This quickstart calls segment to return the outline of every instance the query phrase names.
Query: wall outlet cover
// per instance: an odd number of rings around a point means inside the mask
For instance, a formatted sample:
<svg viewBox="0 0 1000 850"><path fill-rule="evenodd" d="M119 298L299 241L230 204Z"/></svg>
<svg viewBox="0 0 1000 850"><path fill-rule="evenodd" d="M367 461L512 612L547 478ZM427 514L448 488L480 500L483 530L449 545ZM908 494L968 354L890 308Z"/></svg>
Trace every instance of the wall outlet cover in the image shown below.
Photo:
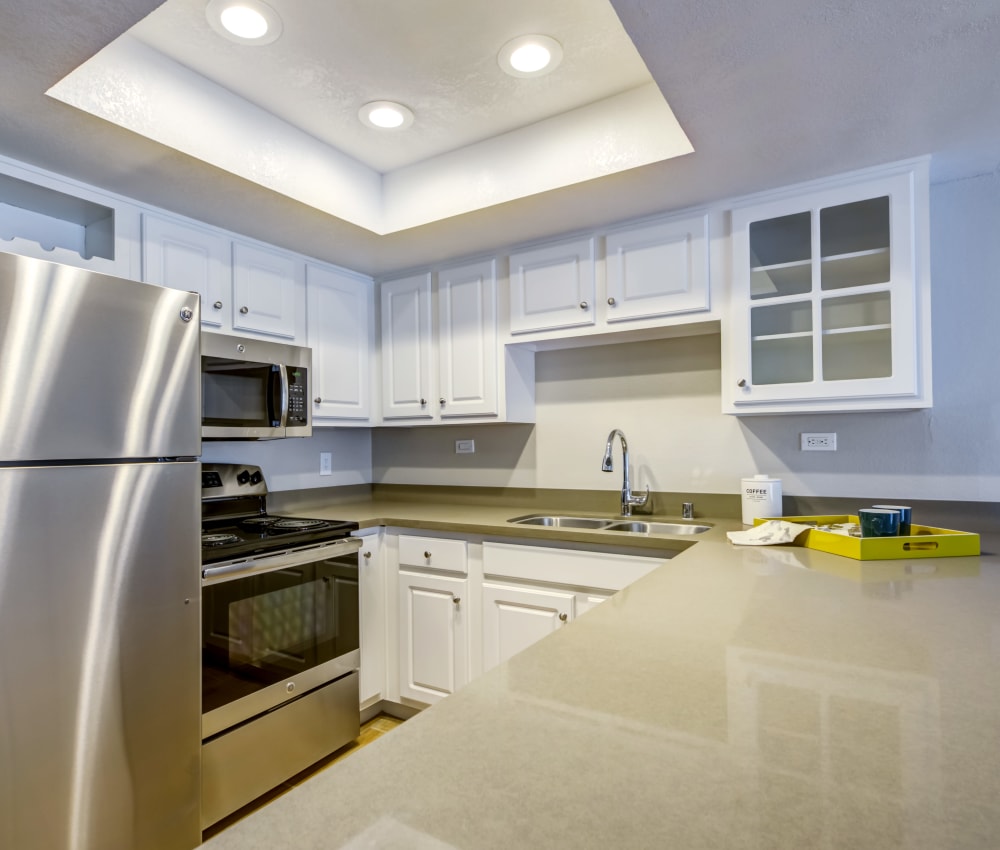
<svg viewBox="0 0 1000 850"><path fill-rule="evenodd" d="M322 476L327 476L332 475L332 452L320 452L320 463L319 474Z"/></svg>
<svg viewBox="0 0 1000 850"><path fill-rule="evenodd" d="M801 433L801 451L837 451L837 433Z"/></svg>
<svg viewBox="0 0 1000 850"><path fill-rule="evenodd" d="M475 441L472 439L465 439L463 440L456 440L455 445L455 450L456 454L461 454L466 453L470 454L475 453Z"/></svg>

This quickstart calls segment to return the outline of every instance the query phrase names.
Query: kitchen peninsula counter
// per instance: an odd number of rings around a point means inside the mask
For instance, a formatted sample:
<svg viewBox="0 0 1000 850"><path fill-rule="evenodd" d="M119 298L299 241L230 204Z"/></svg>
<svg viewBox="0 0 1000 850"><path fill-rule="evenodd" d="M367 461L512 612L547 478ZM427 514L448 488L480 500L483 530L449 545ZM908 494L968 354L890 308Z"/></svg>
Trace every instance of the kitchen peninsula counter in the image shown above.
<svg viewBox="0 0 1000 850"><path fill-rule="evenodd" d="M676 557L604 603L376 741L206 842L210 850L269 848L686 848L947 848L995 846L1000 830L1000 556L862 562L795 547L734 547L723 534L739 522L707 518L716 528L681 541L633 540L636 548L674 547ZM361 522L488 536L521 536L558 541L565 532L507 525L506 520L537 508L360 499L335 505L327 515ZM622 546L621 534L578 531L569 541ZM997 553L1000 539L983 536L983 553Z"/></svg>

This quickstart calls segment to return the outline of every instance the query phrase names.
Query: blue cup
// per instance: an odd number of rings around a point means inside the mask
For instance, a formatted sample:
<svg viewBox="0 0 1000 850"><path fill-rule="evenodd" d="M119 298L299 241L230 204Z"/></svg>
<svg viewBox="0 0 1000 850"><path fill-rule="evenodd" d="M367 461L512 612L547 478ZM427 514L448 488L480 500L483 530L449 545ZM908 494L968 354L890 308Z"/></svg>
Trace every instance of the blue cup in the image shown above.
<svg viewBox="0 0 1000 850"><path fill-rule="evenodd" d="M858 511L859 519L863 538L874 537L883 537L898 536L899 532L900 518L900 511L878 508L863 508Z"/></svg>
<svg viewBox="0 0 1000 850"><path fill-rule="evenodd" d="M899 536L909 536L911 533L911 528L912 510L910 506L892 505L886 505L881 504L872 506L873 508L894 510L900 513Z"/></svg>

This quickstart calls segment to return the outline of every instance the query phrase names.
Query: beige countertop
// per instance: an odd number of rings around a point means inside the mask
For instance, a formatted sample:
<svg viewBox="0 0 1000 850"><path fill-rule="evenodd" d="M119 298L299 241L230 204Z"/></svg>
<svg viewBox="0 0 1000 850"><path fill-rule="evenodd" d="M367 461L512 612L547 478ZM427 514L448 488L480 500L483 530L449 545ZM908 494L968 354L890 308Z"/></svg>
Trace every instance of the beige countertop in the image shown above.
<svg viewBox="0 0 1000 850"><path fill-rule="evenodd" d="M1000 556L861 562L795 547L734 547L723 534L740 523L709 518L714 530L681 540L635 539L636 548L683 548L669 562L536 645L207 842L207 848L571 848L948 848L997 846L1000 829ZM327 514L360 522L476 534L621 545L618 534L509 527L506 520L535 508L360 500L339 503ZM983 552L996 552L999 540L983 537Z"/></svg>

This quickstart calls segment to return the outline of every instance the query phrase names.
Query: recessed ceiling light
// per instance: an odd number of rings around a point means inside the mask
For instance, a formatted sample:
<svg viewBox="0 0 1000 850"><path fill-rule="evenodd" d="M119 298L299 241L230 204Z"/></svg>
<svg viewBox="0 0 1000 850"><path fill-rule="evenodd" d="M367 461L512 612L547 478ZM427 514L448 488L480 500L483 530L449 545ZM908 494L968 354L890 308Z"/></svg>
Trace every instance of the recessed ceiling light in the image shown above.
<svg viewBox="0 0 1000 850"><path fill-rule="evenodd" d="M233 42L249 45L262 45L272 43L282 34L282 22L277 13L269 6L260 0L211 0L206 7L206 17L211 27L219 34Z"/></svg>
<svg viewBox="0 0 1000 850"><path fill-rule="evenodd" d="M378 129L404 129L412 125L414 118L413 112L401 104L390 101L375 101L365 104L359 111L359 118L365 125Z"/></svg>
<svg viewBox="0 0 1000 850"><path fill-rule="evenodd" d="M509 75L523 78L540 76L550 73L560 64L563 54L562 46L559 42L549 36L535 34L521 36L508 42L500 49L497 59L499 66Z"/></svg>

